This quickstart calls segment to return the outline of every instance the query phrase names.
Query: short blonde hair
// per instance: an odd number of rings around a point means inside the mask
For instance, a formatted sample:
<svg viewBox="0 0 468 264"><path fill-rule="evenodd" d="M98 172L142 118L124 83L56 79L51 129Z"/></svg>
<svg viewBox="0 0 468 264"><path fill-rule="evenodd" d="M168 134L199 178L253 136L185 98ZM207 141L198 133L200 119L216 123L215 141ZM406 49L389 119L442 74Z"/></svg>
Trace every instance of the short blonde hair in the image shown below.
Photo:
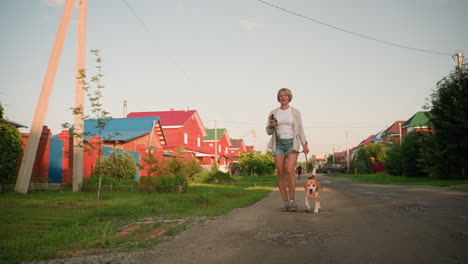
<svg viewBox="0 0 468 264"><path fill-rule="evenodd" d="M279 103L280 102L279 97L280 97L280 93L284 92L289 98L289 102L291 102L293 97L292 94L291 90L287 88L282 88L278 91L277 95L277 99Z"/></svg>

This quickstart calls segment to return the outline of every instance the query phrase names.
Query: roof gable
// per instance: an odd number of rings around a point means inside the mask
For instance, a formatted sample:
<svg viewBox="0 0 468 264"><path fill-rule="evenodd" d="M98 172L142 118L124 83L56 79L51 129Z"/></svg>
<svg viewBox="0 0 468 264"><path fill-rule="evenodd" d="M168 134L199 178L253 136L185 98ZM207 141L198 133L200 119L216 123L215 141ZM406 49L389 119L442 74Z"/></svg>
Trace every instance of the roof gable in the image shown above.
<svg viewBox="0 0 468 264"><path fill-rule="evenodd" d="M196 110L173 110L169 111L162 111L140 112L132 112L127 115L128 118L147 117L159 117L163 128L177 128L182 127L192 118L194 118L198 124L204 136L206 135L206 131Z"/></svg>
<svg viewBox="0 0 468 264"><path fill-rule="evenodd" d="M215 139L215 129L206 129L207 134L208 135L204 137L204 141L214 141ZM226 131L226 129L224 128L218 128L217 131L216 138L217 136L216 140L220 140L222 136Z"/></svg>
<svg viewBox="0 0 468 264"><path fill-rule="evenodd" d="M409 127L407 126L416 127L427 127L429 120L427 114L427 112L421 111L416 113L404 123L403 122L402 127Z"/></svg>
<svg viewBox="0 0 468 264"><path fill-rule="evenodd" d="M379 132L370 139L371 142L383 142L383 139L381 137L385 130L383 130Z"/></svg>
<svg viewBox="0 0 468 264"><path fill-rule="evenodd" d="M105 140L117 140L128 141L142 136L147 134L151 132L153 128L154 122L159 123L160 121L158 117L144 117L142 118L118 118L106 120L106 123L102 131L101 138ZM85 140L87 140L93 136L97 136L99 131L98 126L98 119L89 119L84 121Z"/></svg>
<svg viewBox="0 0 468 264"><path fill-rule="evenodd" d="M402 125L407 121L395 121L391 126L384 131L384 134L399 134L399 129L404 126Z"/></svg>
<svg viewBox="0 0 468 264"><path fill-rule="evenodd" d="M244 140L242 139L231 139L231 144L230 148L241 148L241 147L244 142Z"/></svg>

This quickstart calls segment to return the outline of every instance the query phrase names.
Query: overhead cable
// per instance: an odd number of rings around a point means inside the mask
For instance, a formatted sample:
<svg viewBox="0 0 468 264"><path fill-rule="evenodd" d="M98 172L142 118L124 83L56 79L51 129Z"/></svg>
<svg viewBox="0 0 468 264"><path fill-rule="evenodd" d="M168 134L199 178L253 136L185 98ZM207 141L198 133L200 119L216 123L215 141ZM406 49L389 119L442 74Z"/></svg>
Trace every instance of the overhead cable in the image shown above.
<svg viewBox="0 0 468 264"><path fill-rule="evenodd" d="M257 0L257 1L270 6L291 14L308 20L322 25L337 30L353 35L363 38L386 44L389 45L395 46L401 48L412 50L429 53L440 55L451 56L454 54L440 52L417 48L410 47L396 43L382 40L372 37L357 33L341 28L332 25L304 15L297 13L276 5L270 3L262 0Z"/></svg>

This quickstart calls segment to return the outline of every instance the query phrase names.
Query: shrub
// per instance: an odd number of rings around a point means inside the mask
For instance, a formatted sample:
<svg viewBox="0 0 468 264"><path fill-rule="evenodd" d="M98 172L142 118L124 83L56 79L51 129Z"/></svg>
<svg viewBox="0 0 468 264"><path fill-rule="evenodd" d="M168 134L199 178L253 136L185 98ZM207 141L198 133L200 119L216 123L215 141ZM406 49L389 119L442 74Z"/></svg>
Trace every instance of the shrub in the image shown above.
<svg viewBox="0 0 468 264"><path fill-rule="evenodd" d="M385 166L387 170L390 175L401 176L402 174L402 165L401 150L401 146L398 144L394 144L391 148L387 150L387 157L386 161Z"/></svg>
<svg viewBox="0 0 468 264"><path fill-rule="evenodd" d="M422 148L423 132L412 132L407 134L403 141L401 145L401 155L402 175L409 177L415 177L428 176L422 169L420 162L422 155L421 156Z"/></svg>
<svg viewBox="0 0 468 264"><path fill-rule="evenodd" d="M241 174L247 176L272 174L275 170L275 166L274 159L271 152L264 154L260 154L253 150L249 152L244 152L239 154L239 160L236 166L236 168L240 170Z"/></svg>
<svg viewBox="0 0 468 264"><path fill-rule="evenodd" d="M18 159L22 152L22 139L20 133L16 127L3 121L3 107L4 106L0 105L0 169L0 184L11 184L15 182L16 171Z"/></svg>
<svg viewBox="0 0 468 264"><path fill-rule="evenodd" d="M125 179L117 178L110 176L104 176L103 175L101 184L104 185L131 185L136 184L136 183L133 178L131 179ZM99 177L97 176L92 176L91 178L85 179L83 184L86 185L96 185L96 187L99 183Z"/></svg>
<svg viewBox="0 0 468 264"><path fill-rule="evenodd" d="M109 155L103 158L102 162L98 164L93 173L93 176L98 175L98 172L104 176L108 176L119 179L133 179L136 173L137 173L138 167L135 162L133 156L129 152L119 151L111 151Z"/></svg>
<svg viewBox="0 0 468 264"><path fill-rule="evenodd" d="M220 171L210 171L208 172L204 172L198 173L193 176L191 180L194 182L199 183L225 183L232 182L233 180L229 173L225 173Z"/></svg>
<svg viewBox="0 0 468 264"><path fill-rule="evenodd" d="M179 174L175 175L168 175L160 176L158 182L156 186L156 191L160 192L169 193L179 193L184 192L187 188L188 183L187 179L185 175Z"/></svg>
<svg viewBox="0 0 468 264"><path fill-rule="evenodd" d="M197 173L191 177L191 181L197 183L207 183L210 179L211 175L210 172L199 172L201 173Z"/></svg>
<svg viewBox="0 0 468 264"><path fill-rule="evenodd" d="M150 193L154 193L159 182L160 178L161 177L153 176L143 176L145 177L140 177L139 182L139 189L145 193L149 194Z"/></svg>

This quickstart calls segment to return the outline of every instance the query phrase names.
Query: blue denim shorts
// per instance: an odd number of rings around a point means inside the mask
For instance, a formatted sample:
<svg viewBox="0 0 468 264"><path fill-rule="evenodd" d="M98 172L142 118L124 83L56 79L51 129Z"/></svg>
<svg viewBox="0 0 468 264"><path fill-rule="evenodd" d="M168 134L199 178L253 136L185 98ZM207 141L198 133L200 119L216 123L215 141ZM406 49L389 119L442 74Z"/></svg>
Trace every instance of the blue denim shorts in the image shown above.
<svg viewBox="0 0 468 264"><path fill-rule="evenodd" d="M285 155L288 153L293 152L293 138L287 139L282 139L278 138L280 139L276 139L276 147L275 156L278 155Z"/></svg>

